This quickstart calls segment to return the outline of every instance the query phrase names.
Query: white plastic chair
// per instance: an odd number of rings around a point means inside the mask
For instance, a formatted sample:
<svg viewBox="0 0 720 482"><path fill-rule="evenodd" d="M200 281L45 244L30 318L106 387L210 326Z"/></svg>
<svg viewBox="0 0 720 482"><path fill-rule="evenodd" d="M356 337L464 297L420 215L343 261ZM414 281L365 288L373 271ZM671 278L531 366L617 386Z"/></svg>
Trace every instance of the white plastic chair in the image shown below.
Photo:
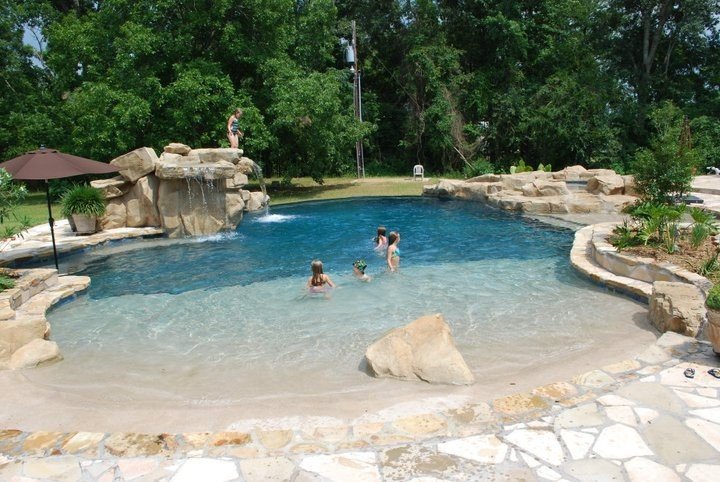
<svg viewBox="0 0 720 482"><path fill-rule="evenodd" d="M422 165L418 164L413 167L413 180L414 180L419 176L423 182L424 180L424 168Z"/></svg>

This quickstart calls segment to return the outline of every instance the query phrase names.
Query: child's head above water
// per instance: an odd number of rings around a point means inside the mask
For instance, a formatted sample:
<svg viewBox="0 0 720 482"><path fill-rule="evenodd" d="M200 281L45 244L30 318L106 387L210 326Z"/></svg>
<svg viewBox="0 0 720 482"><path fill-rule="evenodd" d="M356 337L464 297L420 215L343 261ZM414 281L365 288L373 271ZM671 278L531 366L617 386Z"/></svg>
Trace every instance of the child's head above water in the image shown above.
<svg viewBox="0 0 720 482"><path fill-rule="evenodd" d="M367 265L365 261L361 259L360 259L353 262L353 267L359 271L360 273L364 274L367 267Z"/></svg>
<svg viewBox="0 0 720 482"><path fill-rule="evenodd" d="M312 271L314 275L318 275L323 274L323 265L322 261L316 259L312 261L311 266Z"/></svg>

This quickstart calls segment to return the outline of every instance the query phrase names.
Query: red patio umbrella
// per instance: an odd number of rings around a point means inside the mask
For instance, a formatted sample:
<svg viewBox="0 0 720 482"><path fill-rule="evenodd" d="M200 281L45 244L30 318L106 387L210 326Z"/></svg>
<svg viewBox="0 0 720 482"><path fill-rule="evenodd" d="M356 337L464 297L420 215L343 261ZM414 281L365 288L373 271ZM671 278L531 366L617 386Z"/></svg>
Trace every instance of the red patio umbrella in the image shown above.
<svg viewBox="0 0 720 482"><path fill-rule="evenodd" d="M52 214L48 180L88 174L100 174L116 172L121 169L111 165L72 155L63 153L55 149L46 148L42 145L39 150L29 152L0 164L0 168L3 168L17 180L45 180L48 210L55 265L59 272L57 252L54 233L54 221Z"/></svg>

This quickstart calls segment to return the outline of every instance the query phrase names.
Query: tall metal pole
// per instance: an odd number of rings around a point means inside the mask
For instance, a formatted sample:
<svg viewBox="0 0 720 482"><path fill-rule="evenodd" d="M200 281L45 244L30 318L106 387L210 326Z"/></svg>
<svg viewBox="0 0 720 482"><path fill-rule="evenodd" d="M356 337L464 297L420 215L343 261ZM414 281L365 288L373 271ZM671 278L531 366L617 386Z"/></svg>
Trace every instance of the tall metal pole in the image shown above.
<svg viewBox="0 0 720 482"><path fill-rule="evenodd" d="M354 62L353 68L354 72L354 88L353 92L354 102L354 109L356 118L362 123L361 79L358 61L356 27L356 22L351 20L352 34L352 43ZM358 178L365 177L363 144L361 139L356 142L356 158L357 174Z"/></svg>

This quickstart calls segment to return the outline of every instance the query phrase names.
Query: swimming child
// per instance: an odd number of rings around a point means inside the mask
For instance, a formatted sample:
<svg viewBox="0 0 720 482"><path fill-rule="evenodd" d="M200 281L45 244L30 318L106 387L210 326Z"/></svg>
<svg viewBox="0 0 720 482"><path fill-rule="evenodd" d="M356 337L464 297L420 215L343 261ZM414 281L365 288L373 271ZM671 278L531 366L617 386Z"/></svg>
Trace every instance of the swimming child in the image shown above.
<svg viewBox="0 0 720 482"><path fill-rule="evenodd" d="M387 248L388 241L385 235L386 233L386 228L383 226L379 226L377 229L377 235L374 239L375 245L374 249L379 250L383 250Z"/></svg>
<svg viewBox="0 0 720 482"><path fill-rule="evenodd" d="M370 282L372 278L369 275L365 274L365 272L367 265L365 261L360 259L353 262L353 273L355 277L362 281Z"/></svg>
<svg viewBox="0 0 720 482"><path fill-rule="evenodd" d="M391 232L388 237L388 245L386 258L389 269L393 272L397 271L399 269L400 259L401 254L398 245L400 241L400 234L397 232Z"/></svg>
<svg viewBox="0 0 720 482"><path fill-rule="evenodd" d="M311 262L312 275L307 282L307 287L311 293L327 292L328 288L335 288L335 285L328 275L324 274L322 261L318 260L315 260Z"/></svg>

